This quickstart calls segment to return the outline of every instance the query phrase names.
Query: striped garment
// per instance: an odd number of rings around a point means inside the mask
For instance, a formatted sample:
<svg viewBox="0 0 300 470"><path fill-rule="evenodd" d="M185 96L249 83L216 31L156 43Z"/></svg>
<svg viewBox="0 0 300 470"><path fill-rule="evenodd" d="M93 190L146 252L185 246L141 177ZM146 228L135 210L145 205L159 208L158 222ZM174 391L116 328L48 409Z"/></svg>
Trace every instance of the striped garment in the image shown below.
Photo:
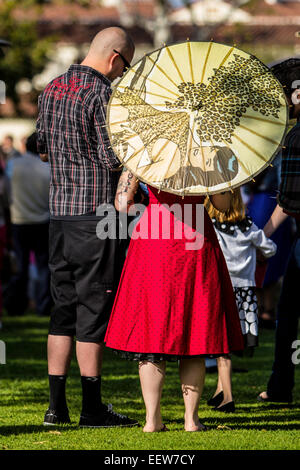
<svg viewBox="0 0 300 470"><path fill-rule="evenodd" d="M278 199L278 204L283 208L285 212L297 218L300 214L300 122L299 119L297 123L286 136L284 145L285 147L282 152L281 182L280 185Z"/></svg>
<svg viewBox="0 0 300 470"><path fill-rule="evenodd" d="M37 122L38 148L39 153L47 153L51 169L50 193L49 197L50 213L54 216L75 216L95 211L98 205L102 203L113 203L120 173L117 169L121 164L110 147L109 137L105 127L105 121L106 107L111 93L110 82L107 78L93 68L80 65L72 65L66 73L51 81L39 97L39 113Z"/></svg>

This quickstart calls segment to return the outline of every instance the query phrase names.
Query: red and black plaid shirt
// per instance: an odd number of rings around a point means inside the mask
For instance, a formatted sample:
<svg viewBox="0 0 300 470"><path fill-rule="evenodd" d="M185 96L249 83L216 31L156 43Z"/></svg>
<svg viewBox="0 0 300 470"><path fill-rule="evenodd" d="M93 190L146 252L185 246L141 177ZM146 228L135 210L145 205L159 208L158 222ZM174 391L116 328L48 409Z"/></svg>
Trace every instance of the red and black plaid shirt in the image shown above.
<svg viewBox="0 0 300 470"><path fill-rule="evenodd" d="M37 122L38 148L39 153L47 153L51 168L50 194L49 201L51 214L55 216L65 216L80 215L95 211L98 205L102 203L113 203L120 173L112 170L118 168L120 163L110 146L108 134L105 127L105 121L106 107L111 93L110 82L107 78L97 71L90 67L78 65L72 65L66 73L51 81L39 97L39 114Z"/></svg>

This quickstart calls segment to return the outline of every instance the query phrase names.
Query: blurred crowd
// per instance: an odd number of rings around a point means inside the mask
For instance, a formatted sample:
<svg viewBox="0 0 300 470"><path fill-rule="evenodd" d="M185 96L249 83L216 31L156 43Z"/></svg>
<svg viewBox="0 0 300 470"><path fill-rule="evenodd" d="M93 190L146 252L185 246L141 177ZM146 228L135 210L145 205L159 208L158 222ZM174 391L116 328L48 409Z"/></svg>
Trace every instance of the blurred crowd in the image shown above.
<svg viewBox="0 0 300 470"><path fill-rule="evenodd" d="M1 274L0 293L0 329L2 325L2 320L3 309L9 315L23 315L28 310L34 311L39 315L49 315L52 305L50 290L50 275L48 265L49 197L50 168L48 164L41 161L37 151L36 134L34 133L29 136L24 137L16 148L13 135L5 135L0 144L0 270Z"/></svg>

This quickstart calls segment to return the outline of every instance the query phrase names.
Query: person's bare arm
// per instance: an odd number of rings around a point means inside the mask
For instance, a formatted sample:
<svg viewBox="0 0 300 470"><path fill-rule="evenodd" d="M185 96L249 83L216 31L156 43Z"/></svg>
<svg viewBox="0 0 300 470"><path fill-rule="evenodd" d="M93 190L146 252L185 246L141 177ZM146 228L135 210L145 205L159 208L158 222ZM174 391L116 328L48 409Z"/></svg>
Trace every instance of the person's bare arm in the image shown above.
<svg viewBox="0 0 300 470"><path fill-rule="evenodd" d="M228 192L225 192L213 195L210 196L210 200L214 207L218 210L222 212L225 212L230 209L231 199L232 196L230 191L226 191Z"/></svg>
<svg viewBox="0 0 300 470"><path fill-rule="evenodd" d="M263 230L266 236L269 238L285 220L289 217L288 214L284 213L282 208L277 204L271 216L265 226Z"/></svg>
<svg viewBox="0 0 300 470"><path fill-rule="evenodd" d="M138 181L133 174L129 171L125 169L121 175L119 181L116 193L115 201L115 205L116 209L120 212L128 212L130 208L134 203L134 195L136 194L138 187Z"/></svg>

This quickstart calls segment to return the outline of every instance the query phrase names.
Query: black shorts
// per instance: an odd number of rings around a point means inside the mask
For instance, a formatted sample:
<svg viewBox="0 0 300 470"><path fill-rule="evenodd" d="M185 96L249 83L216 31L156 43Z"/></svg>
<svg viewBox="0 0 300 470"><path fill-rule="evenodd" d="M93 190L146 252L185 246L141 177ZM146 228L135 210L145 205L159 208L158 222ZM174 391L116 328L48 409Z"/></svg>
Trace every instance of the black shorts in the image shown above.
<svg viewBox="0 0 300 470"><path fill-rule="evenodd" d="M120 276L125 257L124 241L117 239L99 239L96 234L96 229L99 218L93 217L77 218L66 219L51 219L49 234L49 266L51 274L51 291L55 307L51 313L49 335L76 336L77 341L86 342L102 342L104 338Z"/></svg>

